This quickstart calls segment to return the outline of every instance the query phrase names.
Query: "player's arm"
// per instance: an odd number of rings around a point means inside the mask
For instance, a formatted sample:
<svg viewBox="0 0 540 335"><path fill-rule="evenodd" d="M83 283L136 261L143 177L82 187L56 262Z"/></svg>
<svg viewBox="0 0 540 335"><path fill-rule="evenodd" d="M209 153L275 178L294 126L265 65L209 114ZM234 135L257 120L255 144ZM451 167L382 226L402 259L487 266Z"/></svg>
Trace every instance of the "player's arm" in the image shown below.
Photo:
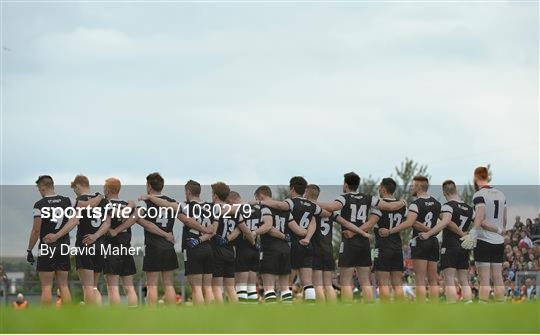
<svg viewBox="0 0 540 335"><path fill-rule="evenodd" d="M270 227L272 228L268 231L268 235L274 237L285 240L286 239L286 235L280 231L276 228L274 227Z"/></svg>
<svg viewBox="0 0 540 335"><path fill-rule="evenodd" d="M456 234L461 237L467 234L455 223L451 221L450 221L446 228L447 228L452 232Z"/></svg>
<svg viewBox="0 0 540 335"><path fill-rule="evenodd" d="M380 216L372 213L366 222L360 226L360 229L364 231L365 232L369 232L375 225L379 220L380 218Z"/></svg>
<svg viewBox="0 0 540 335"><path fill-rule="evenodd" d="M441 220L432 228L427 231L420 233L420 237L423 239L426 239L432 236L436 235L446 227L448 227L451 222L452 214L448 212L443 212L441 215Z"/></svg>
<svg viewBox="0 0 540 335"><path fill-rule="evenodd" d="M235 240L241 233L241 231L238 224L233 231L227 236L227 239L229 242Z"/></svg>
<svg viewBox="0 0 540 335"><path fill-rule="evenodd" d="M406 204L405 200L388 202L382 199L378 199L378 202L376 203L374 207L376 207L381 210L388 211L396 211L400 209L405 206L406 206Z"/></svg>
<svg viewBox="0 0 540 335"><path fill-rule="evenodd" d="M101 225L95 233L85 235L82 241L85 245L90 245L94 243L97 239L107 233L110 228L111 224L111 218L107 217L102 223Z"/></svg>
<svg viewBox="0 0 540 335"><path fill-rule="evenodd" d="M149 200L154 204L159 207L171 208L175 211L177 211L180 204L174 201L169 201L160 197L153 195L144 194L139 197L139 200Z"/></svg>
<svg viewBox="0 0 540 335"><path fill-rule="evenodd" d="M183 224L189 228L194 229L202 233L212 234L212 230L210 227L206 227L196 220L190 217L183 213L179 212L177 217Z"/></svg>
<svg viewBox="0 0 540 335"><path fill-rule="evenodd" d="M421 232L427 232L431 229L430 228L421 223L417 221L413 223L413 228Z"/></svg>
<svg viewBox="0 0 540 335"><path fill-rule="evenodd" d="M110 228L108 234L113 237L117 235L119 233L126 230L132 226L137 222L138 216L136 213L134 213L124 221L118 226L115 228Z"/></svg>
<svg viewBox="0 0 540 335"><path fill-rule="evenodd" d="M329 203L319 202L317 202L317 206L318 205L324 210L331 212L339 211L342 209L344 201L343 203L338 200L339 198L334 201Z"/></svg>
<svg viewBox="0 0 540 335"><path fill-rule="evenodd" d="M321 209L320 216L324 218L328 218L332 216L332 212L329 211L321 207L320 207Z"/></svg>
<svg viewBox="0 0 540 335"><path fill-rule="evenodd" d="M68 221L59 231L55 233L47 234L42 240L46 243L53 243L57 241L60 238L67 234L74 228L79 224L79 219L75 216L68 220Z"/></svg>
<svg viewBox="0 0 540 335"><path fill-rule="evenodd" d="M289 202L285 201L280 201L269 198L259 202L260 205L262 205L276 209L281 210L287 211L291 209L290 208Z"/></svg>
<svg viewBox="0 0 540 335"><path fill-rule="evenodd" d="M28 246L27 251L31 251L34 247L38 240L40 235L41 225L42 221L40 216L34 216L33 221L33 223L29 238Z"/></svg>
<svg viewBox="0 0 540 335"><path fill-rule="evenodd" d="M97 194L97 195L90 199L85 201L79 200L77 200L74 207L82 207L80 208L87 207L95 207L99 205L104 198L105 197L101 194Z"/></svg>
<svg viewBox="0 0 540 335"><path fill-rule="evenodd" d="M307 230L299 226L297 222L294 220L292 220L287 223L287 224L289 228L296 236L305 237L307 234Z"/></svg>
<svg viewBox="0 0 540 335"><path fill-rule="evenodd" d="M271 215L263 215L261 220L262 224L252 233L256 236L264 234L270 231L273 227L273 219Z"/></svg>
<svg viewBox="0 0 540 335"><path fill-rule="evenodd" d="M361 235L365 237L369 237L370 235L363 230L352 223L345 219L340 215L339 214L336 218L336 222L337 222L343 227L353 232Z"/></svg>
<svg viewBox="0 0 540 335"><path fill-rule="evenodd" d="M417 212L410 210L409 210L405 221L402 223L388 230L388 235L392 234L397 233L403 230L411 227L415 224L418 217L418 216ZM383 233L381 231L387 230L383 228L378 231L381 233L381 237Z"/></svg>
<svg viewBox="0 0 540 335"><path fill-rule="evenodd" d="M252 232L247 225L244 220L244 222L242 222L238 223L237 227L250 244L254 245L255 244L255 240Z"/></svg>
<svg viewBox="0 0 540 335"><path fill-rule="evenodd" d="M167 232L158 227L158 226L150 221L146 220L145 218L139 217L138 216L137 223L141 226L147 231L151 233L162 237L170 241L170 236L171 238L172 233Z"/></svg>
<svg viewBox="0 0 540 335"><path fill-rule="evenodd" d="M313 216L310 221L307 228L306 234L302 240L299 242L303 245L305 245L309 244L310 241L316 230L316 224L315 217Z"/></svg>

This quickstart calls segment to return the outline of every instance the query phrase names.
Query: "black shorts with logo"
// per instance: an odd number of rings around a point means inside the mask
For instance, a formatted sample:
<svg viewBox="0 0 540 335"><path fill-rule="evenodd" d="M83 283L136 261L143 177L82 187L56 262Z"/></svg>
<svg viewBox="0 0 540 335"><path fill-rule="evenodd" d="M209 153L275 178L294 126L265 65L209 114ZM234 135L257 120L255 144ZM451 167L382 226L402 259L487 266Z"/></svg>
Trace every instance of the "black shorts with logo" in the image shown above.
<svg viewBox="0 0 540 335"><path fill-rule="evenodd" d="M481 240L477 240L477 244L475 248L473 253L475 262L492 263L503 263L504 259L504 243L498 244L494 244Z"/></svg>
<svg viewBox="0 0 540 335"><path fill-rule="evenodd" d="M260 252L254 248L250 246L241 245L236 248L235 269L236 272L247 272L249 271L254 272L258 272L259 268Z"/></svg>
<svg viewBox="0 0 540 335"><path fill-rule="evenodd" d="M313 260L313 247L311 243L307 246L303 246L296 241L291 244L291 268L294 269L308 268L312 268Z"/></svg>
<svg viewBox="0 0 540 335"><path fill-rule="evenodd" d="M340 252L338 262L338 266L343 268L352 267L369 267L372 265L371 254L371 249L369 240L367 238L359 237L355 237L348 239L344 238L340 247Z"/></svg>
<svg viewBox="0 0 540 335"><path fill-rule="evenodd" d="M143 258L143 266L142 270L146 272L154 272L171 271L177 269L179 266L178 259L174 248L159 248L155 246L147 245L145 247L145 254Z"/></svg>
<svg viewBox="0 0 540 335"><path fill-rule="evenodd" d="M461 270L465 270L469 268L469 264L470 254L469 250L464 249L459 246L445 246L441 247L441 269L451 268Z"/></svg>
<svg viewBox="0 0 540 335"><path fill-rule="evenodd" d="M214 273L214 257L212 248L209 242L204 242L194 248L190 249L186 249L183 251L184 259L185 271L185 275L210 274Z"/></svg>
<svg viewBox="0 0 540 335"><path fill-rule="evenodd" d="M412 259L432 261L433 262L439 262L439 243L437 237L431 237L426 240L422 240L418 237L419 238L412 239L409 243L411 247L411 257Z"/></svg>
<svg viewBox="0 0 540 335"><path fill-rule="evenodd" d="M261 250L260 267L259 272L262 274L285 275L290 274L291 270L291 250L289 244L284 241L281 243L277 243L271 247L264 247L262 251Z"/></svg>
<svg viewBox="0 0 540 335"><path fill-rule="evenodd" d="M376 271L390 272L397 271L404 271L404 262L403 253L401 249L384 247L380 247L375 249L374 265L373 270Z"/></svg>

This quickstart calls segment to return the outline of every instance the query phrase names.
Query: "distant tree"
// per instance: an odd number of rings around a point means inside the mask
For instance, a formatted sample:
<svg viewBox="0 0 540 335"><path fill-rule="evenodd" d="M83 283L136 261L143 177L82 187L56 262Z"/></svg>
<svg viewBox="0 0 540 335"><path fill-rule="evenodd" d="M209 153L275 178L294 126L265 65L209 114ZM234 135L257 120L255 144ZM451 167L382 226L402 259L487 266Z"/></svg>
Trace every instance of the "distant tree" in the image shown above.
<svg viewBox="0 0 540 335"><path fill-rule="evenodd" d="M472 203L472 199L475 192L474 186L469 182L463 188L460 195L461 199L466 203L470 204ZM488 173L488 181L491 181L492 177L492 173L491 166L490 164L487 165Z"/></svg>
<svg viewBox="0 0 540 335"><path fill-rule="evenodd" d="M401 162L401 165L395 167L395 176L392 177L396 179L397 187L395 194L397 198L404 198L409 204L413 199L412 195L409 189L412 182L414 176L421 175L426 177L430 180L430 176L427 172L427 165L423 165L418 163L411 159L405 157L405 160Z"/></svg>
<svg viewBox="0 0 540 335"><path fill-rule="evenodd" d="M380 179L375 179L370 175L366 178L362 178L361 185L361 192L372 195L378 195L378 186Z"/></svg>
<svg viewBox="0 0 540 335"><path fill-rule="evenodd" d="M277 200L284 200L288 198L289 198L289 190L287 187L283 186L278 186L277 191L274 197Z"/></svg>

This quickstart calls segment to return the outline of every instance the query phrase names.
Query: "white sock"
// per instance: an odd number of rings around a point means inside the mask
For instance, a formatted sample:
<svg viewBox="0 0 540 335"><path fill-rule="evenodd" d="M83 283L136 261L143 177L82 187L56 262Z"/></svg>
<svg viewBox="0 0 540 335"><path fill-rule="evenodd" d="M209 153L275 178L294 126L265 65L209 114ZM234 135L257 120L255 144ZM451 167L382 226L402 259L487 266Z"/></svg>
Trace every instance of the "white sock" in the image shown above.
<svg viewBox="0 0 540 335"><path fill-rule="evenodd" d="M306 285L308 286L304 286L304 300L308 301L312 301L316 299L316 295L314 287L311 285Z"/></svg>

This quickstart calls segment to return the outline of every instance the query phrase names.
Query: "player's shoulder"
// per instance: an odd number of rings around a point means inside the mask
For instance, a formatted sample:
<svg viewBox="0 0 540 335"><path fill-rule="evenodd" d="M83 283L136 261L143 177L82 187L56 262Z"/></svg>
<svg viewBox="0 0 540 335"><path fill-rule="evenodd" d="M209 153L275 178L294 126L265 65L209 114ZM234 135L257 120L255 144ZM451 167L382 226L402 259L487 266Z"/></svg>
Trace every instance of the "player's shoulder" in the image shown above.
<svg viewBox="0 0 540 335"><path fill-rule="evenodd" d="M160 198L161 198L168 201L169 202L178 202L175 199L165 195L161 195Z"/></svg>
<svg viewBox="0 0 540 335"><path fill-rule="evenodd" d="M128 205L128 201L121 199L108 199L111 204L114 205L119 205L126 206Z"/></svg>

